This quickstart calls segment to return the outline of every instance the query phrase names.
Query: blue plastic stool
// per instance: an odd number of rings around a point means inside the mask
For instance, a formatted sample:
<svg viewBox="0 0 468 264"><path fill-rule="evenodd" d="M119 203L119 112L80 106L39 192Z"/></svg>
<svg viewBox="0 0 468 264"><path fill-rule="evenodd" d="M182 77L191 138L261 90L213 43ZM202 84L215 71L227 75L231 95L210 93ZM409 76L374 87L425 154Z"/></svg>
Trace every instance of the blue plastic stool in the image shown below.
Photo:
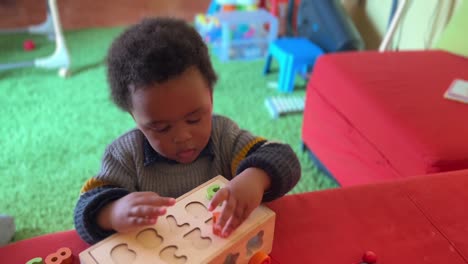
<svg viewBox="0 0 468 264"><path fill-rule="evenodd" d="M300 73L304 74L307 73L308 69L313 66L317 58L325 53L322 49L305 38L282 38L274 41L270 44L265 66L264 67L264 76L270 72L271 59L274 57L278 60L280 69L279 74L278 89L283 92L292 92L294 88L294 82L296 74Z"/></svg>

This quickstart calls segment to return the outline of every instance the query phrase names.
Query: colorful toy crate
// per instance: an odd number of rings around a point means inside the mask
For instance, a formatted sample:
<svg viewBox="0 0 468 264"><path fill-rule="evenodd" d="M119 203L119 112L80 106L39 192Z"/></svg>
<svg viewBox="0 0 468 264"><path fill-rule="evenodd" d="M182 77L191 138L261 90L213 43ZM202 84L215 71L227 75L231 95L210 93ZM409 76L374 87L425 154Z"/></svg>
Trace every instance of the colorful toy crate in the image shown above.
<svg viewBox="0 0 468 264"><path fill-rule="evenodd" d="M212 16L207 17L203 20L198 17L195 24L196 28L205 40L210 43L215 54L223 61L243 59L257 59L266 56L270 42L276 39L278 34L278 19L265 10L261 9L254 11L242 11L222 12L216 13Z"/></svg>

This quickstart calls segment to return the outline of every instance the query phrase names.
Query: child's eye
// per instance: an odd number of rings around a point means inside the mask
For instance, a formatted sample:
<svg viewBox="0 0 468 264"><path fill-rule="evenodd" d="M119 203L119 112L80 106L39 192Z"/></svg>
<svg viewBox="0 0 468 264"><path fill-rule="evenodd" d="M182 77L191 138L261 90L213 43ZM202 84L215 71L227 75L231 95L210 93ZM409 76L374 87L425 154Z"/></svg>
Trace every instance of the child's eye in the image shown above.
<svg viewBox="0 0 468 264"><path fill-rule="evenodd" d="M160 126L158 127L151 127L151 130L155 131L159 133L164 133L169 131L170 130L170 126Z"/></svg>
<svg viewBox="0 0 468 264"><path fill-rule="evenodd" d="M199 122L200 122L201 118L196 118L198 119L191 119L187 120L187 123L190 124L195 124Z"/></svg>

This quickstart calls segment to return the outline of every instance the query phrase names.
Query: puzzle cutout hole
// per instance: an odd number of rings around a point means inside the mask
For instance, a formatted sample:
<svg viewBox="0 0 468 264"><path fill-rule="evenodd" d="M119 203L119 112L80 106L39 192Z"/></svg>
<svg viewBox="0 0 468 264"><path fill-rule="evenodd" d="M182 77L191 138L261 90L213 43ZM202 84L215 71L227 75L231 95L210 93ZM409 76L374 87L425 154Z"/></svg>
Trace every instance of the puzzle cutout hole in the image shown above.
<svg viewBox="0 0 468 264"><path fill-rule="evenodd" d="M135 251L129 249L127 244L119 244L111 250L111 257L114 263L117 264L125 264L132 263L136 258L136 252L133 252Z"/></svg>
<svg viewBox="0 0 468 264"><path fill-rule="evenodd" d="M176 253L178 249L178 247L176 246L167 246L169 247L165 247L160 253L160 258L166 262L168 263L175 264L185 264L187 261L187 257L183 255L177 255Z"/></svg>
<svg viewBox="0 0 468 264"><path fill-rule="evenodd" d="M264 231L262 230L255 236L248 241L246 248L247 252L247 256L250 257L254 252L262 247L263 243L263 241Z"/></svg>
<svg viewBox="0 0 468 264"><path fill-rule="evenodd" d="M211 214L203 204L199 202L190 202L185 206L185 210L191 215L197 219L199 218L206 219L210 218L211 216Z"/></svg>
<svg viewBox="0 0 468 264"><path fill-rule="evenodd" d="M205 224L209 225L213 225L213 218L212 217L208 219L205 221Z"/></svg>
<svg viewBox="0 0 468 264"><path fill-rule="evenodd" d="M203 237L201 234L201 232L200 228L196 228L184 235L184 239L190 240L192 245L196 248L200 250L202 250L208 248L211 244L212 243L212 239L209 237Z"/></svg>
<svg viewBox="0 0 468 264"><path fill-rule="evenodd" d="M234 253L236 254L231 254L227 255L225 261L224 260L223 264L236 264L237 262L238 257L239 259L240 253Z"/></svg>
<svg viewBox="0 0 468 264"><path fill-rule="evenodd" d="M137 235L136 239L143 247L151 249L157 248L161 245L163 241L163 237L158 234L156 230L152 228L148 228L148 229L143 230Z"/></svg>
<svg viewBox="0 0 468 264"><path fill-rule="evenodd" d="M180 233L185 233L189 228L190 227L188 223L180 224L178 224L176 219L173 215L169 215L166 217L167 223L168 221L169 228L172 234L176 235Z"/></svg>

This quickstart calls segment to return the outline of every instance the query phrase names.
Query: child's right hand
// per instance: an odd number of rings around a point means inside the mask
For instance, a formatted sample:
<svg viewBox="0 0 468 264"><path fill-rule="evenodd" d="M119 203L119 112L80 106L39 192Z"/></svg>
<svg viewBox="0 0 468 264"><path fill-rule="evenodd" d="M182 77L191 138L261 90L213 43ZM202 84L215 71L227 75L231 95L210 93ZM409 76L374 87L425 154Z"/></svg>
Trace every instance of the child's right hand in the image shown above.
<svg viewBox="0 0 468 264"><path fill-rule="evenodd" d="M164 215L166 212L166 207L174 205L176 201L174 198L162 197L153 192L133 192L109 204L102 209L98 216L98 223L101 228L110 230L112 229L118 232L127 232L135 230L136 228L148 225L152 225L156 223L158 217Z"/></svg>

